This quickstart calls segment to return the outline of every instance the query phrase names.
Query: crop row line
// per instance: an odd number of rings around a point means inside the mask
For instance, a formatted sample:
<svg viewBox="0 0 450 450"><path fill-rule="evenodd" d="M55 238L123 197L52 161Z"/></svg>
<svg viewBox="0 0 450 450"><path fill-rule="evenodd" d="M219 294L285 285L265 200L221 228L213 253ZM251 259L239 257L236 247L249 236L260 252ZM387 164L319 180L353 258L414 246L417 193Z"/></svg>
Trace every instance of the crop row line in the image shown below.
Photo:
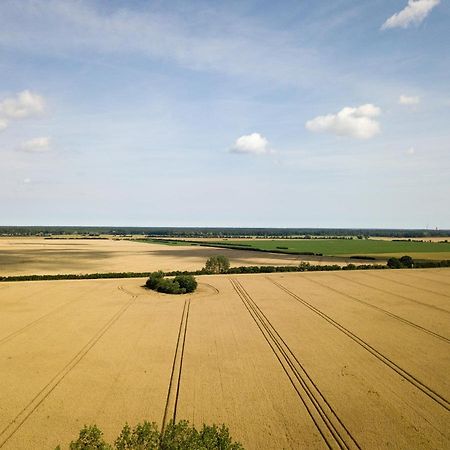
<svg viewBox="0 0 450 450"><path fill-rule="evenodd" d="M80 350L77 354L73 356L69 362L36 394L8 424L4 429L0 431L0 449L8 442L27 420L56 388L63 380L78 364L112 326L127 310L136 300L137 295L133 295L131 299L115 314L107 322Z"/></svg>
<svg viewBox="0 0 450 450"><path fill-rule="evenodd" d="M329 449L360 449L359 445L339 418L334 410L287 344L238 280L230 278L230 282L263 335L282 367L324 441Z"/></svg>
<svg viewBox="0 0 450 450"><path fill-rule="evenodd" d="M164 430L168 423L171 421L175 422L177 410L180 387L184 353L186 338L190 305L190 299L185 299L179 327L177 340L168 389L167 396L162 423L162 430Z"/></svg>
<svg viewBox="0 0 450 450"><path fill-rule="evenodd" d="M441 340L447 343L450 343L450 339L447 338L418 324L417 324L406 319L382 308L339 290L328 285L308 277L304 277L309 281L327 289L351 300L362 304L366 306L382 313L407 325L417 329L432 336Z"/></svg>
<svg viewBox="0 0 450 450"><path fill-rule="evenodd" d="M365 341L340 324L317 308L279 283L267 277L267 279L296 300L305 306L342 332L359 345L374 356L381 362L396 372L400 376L448 411L450 411L450 402L431 388L427 386L410 373L403 369L390 359L381 353Z"/></svg>

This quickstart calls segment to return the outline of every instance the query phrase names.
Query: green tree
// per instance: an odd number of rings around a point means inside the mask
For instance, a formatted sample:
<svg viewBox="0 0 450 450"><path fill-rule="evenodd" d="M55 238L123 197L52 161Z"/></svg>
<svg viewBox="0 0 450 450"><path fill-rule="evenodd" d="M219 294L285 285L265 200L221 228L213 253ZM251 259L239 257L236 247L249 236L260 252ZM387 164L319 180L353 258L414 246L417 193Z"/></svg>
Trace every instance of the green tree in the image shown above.
<svg viewBox="0 0 450 450"><path fill-rule="evenodd" d="M151 273L147 281L146 282L146 287L150 289L156 290L157 289L159 284L163 278L165 274L161 271L157 271L159 272L155 272Z"/></svg>
<svg viewBox="0 0 450 450"><path fill-rule="evenodd" d="M389 258L387 262L387 266L392 269L398 269L402 268L402 264L400 260L398 258L392 257L393 258Z"/></svg>
<svg viewBox="0 0 450 450"><path fill-rule="evenodd" d="M230 268L230 264L229 260L226 256L222 255L217 255L209 258L206 262L205 267L205 271L209 273L224 273Z"/></svg>
<svg viewBox="0 0 450 450"><path fill-rule="evenodd" d="M406 255L400 258L400 261L403 266L408 268L412 268L414 265L414 261L410 256Z"/></svg>
<svg viewBox="0 0 450 450"><path fill-rule="evenodd" d="M71 442L69 446L70 450L112 450L112 447L103 440L103 432L95 425L87 426L85 425L82 430L80 430L79 436L77 440Z"/></svg>
<svg viewBox="0 0 450 450"><path fill-rule="evenodd" d="M143 424L138 424L133 430L127 423L123 428L119 436L115 442L115 448L118 450L156 450L159 448L160 434L156 423L151 423L144 420Z"/></svg>
<svg viewBox="0 0 450 450"><path fill-rule="evenodd" d="M197 282L193 276L191 275L176 275L173 281L178 283L181 289L185 289L185 293L190 293L195 291L197 287Z"/></svg>

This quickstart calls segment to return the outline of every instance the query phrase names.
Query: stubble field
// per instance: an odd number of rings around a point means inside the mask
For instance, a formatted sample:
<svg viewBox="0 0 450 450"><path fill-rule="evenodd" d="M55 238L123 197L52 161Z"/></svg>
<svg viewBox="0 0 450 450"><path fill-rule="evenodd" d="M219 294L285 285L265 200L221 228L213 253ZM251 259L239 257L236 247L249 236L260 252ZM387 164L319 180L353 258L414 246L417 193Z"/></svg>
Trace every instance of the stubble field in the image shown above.
<svg viewBox="0 0 450 450"><path fill-rule="evenodd" d="M59 443L65 446L85 423L96 423L111 440L126 421L132 424L145 419L161 424L173 418L187 419L198 425L204 422L227 423L234 438L241 441L247 449L395 448L442 449L450 447L450 351L450 269L373 271L337 273L311 273L199 277L199 290L190 296L169 296L142 289L143 279L1 283L0 290L0 449L53 448Z"/></svg>
<svg viewBox="0 0 450 450"><path fill-rule="evenodd" d="M232 266L267 265L298 265L300 261L306 259L293 255L273 254L242 250L220 249L191 246L170 246L159 244L136 242L125 240L105 240L24 238L0 238L0 276L12 275L85 273L106 272L149 272L157 270L169 271L176 270L199 270L204 266L206 259L213 255L222 254L228 257ZM315 264L324 264L328 262L326 258L322 261L314 261Z"/></svg>

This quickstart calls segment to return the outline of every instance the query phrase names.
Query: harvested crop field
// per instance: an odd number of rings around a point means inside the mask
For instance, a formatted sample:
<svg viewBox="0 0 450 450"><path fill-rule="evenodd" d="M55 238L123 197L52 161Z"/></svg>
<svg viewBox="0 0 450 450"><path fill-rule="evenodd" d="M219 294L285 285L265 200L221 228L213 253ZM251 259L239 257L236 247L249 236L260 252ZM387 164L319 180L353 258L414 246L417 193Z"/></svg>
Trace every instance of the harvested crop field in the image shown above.
<svg viewBox="0 0 450 450"><path fill-rule="evenodd" d="M220 249L191 246L171 246L122 240L68 239L20 238L0 238L0 276L11 275L113 272L150 272L156 270L197 270L203 267L207 258L213 255L222 254L228 257L232 266L265 265L298 265L301 259L294 255L281 255L242 250Z"/></svg>
<svg viewBox="0 0 450 450"><path fill-rule="evenodd" d="M199 291L189 296L169 296L142 289L143 279L2 283L0 287L0 449L52 449L59 443L65 446L85 423L97 423L111 440L126 421L132 424L145 419L158 422L185 418L198 425L204 422L227 423L233 436L248 449L365 448L445 449L450 447L450 349L450 269L415 270L220 276L199 276Z"/></svg>

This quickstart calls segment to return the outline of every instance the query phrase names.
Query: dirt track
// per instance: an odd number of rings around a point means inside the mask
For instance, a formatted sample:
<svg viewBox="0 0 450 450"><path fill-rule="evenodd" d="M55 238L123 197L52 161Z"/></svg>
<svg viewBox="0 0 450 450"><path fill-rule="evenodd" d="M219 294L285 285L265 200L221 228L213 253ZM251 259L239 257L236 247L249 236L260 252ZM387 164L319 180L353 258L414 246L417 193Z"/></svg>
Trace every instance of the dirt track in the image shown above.
<svg viewBox="0 0 450 450"><path fill-rule="evenodd" d="M125 422L133 423L146 419L162 424L172 417L197 423L227 422L233 435L249 449L346 448L449 448L450 444L450 351L450 269L404 271L287 274L199 277L200 289L191 296L170 297L141 289L142 280L97 280L7 283L0 285L0 449L54 448L59 442L65 446L85 423L97 423L111 439Z"/></svg>

